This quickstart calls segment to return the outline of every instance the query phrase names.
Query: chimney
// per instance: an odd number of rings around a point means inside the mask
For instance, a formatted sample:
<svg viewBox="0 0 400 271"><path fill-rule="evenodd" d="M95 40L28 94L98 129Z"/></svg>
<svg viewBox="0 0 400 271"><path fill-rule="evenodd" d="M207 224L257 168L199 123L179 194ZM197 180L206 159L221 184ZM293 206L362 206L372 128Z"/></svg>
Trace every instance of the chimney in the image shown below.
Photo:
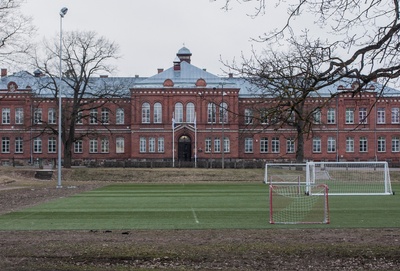
<svg viewBox="0 0 400 271"><path fill-rule="evenodd" d="M233 78L233 73L230 73L228 74L229 78Z"/></svg>
<svg viewBox="0 0 400 271"><path fill-rule="evenodd" d="M157 69L158 73L158 74L163 72L165 70L163 68L159 68Z"/></svg>
<svg viewBox="0 0 400 271"><path fill-rule="evenodd" d="M181 69L180 63L180 59L177 57L176 57L173 63L174 71L180 71Z"/></svg>
<svg viewBox="0 0 400 271"><path fill-rule="evenodd" d="M1 77L6 77L7 75L7 69L3 68L1 70Z"/></svg>

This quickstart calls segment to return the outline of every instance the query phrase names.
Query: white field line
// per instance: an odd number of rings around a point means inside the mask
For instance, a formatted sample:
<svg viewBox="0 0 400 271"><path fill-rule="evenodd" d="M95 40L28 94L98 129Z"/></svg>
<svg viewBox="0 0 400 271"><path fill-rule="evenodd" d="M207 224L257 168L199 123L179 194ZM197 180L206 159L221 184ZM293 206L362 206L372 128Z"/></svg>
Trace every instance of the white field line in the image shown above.
<svg viewBox="0 0 400 271"><path fill-rule="evenodd" d="M191 208L194 219L197 225L198 224L200 223L198 219L195 211L194 208Z"/></svg>

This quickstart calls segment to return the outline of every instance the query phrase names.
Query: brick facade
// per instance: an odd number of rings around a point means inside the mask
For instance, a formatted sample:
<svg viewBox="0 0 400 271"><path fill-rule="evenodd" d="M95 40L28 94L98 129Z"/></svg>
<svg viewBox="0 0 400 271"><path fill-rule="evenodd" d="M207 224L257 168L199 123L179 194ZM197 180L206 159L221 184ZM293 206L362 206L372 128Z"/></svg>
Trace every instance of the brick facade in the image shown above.
<svg viewBox="0 0 400 271"><path fill-rule="evenodd" d="M244 160L281 161L291 162L295 160L296 140L293 148L288 140L297 136L291 127L283 127L277 129L263 125L256 114L250 126L246 121L246 110L254 110L259 104L275 105L273 100L263 100L262 104L256 96L248 95L239 78L215 76L192 65L190 51L185 48L177 53L179 61L175 61L169 70L159 70L157 74L148 78L139 78L126 90L129 95L104 102L97 110L99 117L104 107L108 109L108 120L106 124L92 123L88 117L77 125L77 135L88 134L72 152L76 164L101 163L108 160L121 161L203 161L219 163L223 160L227 162ZM319 161L368 161L373 160L388 161L396 164L400 163L400 96L398 91L391 89L381 97L377 97L377 91L372 87L355 96L346 93L344 88L349 86L332 86L330 91L341 92L337 97L328 101L328 97L310 98L306 101L312 106L319 103L324 105L321 111L321 122L315 126L305 142L305 159ZM51 129L57 130L57 124L51 111L58 112L57 103L54 98L38 96L35 89L30 87L26 81L39 79L35 76L22 79L17 76L9 76L3 69L0 87L0 111L2 112L0 161L4 164L18 163L25 164L40 159L53 164L57 157L57 135L50 133ZM35 114L41 111L41 121L35 124ZM46 124L49 128L46 133L40 133ZM63 99L64 104L69 103L68 99ZM221 153L224 144L225 153ZM222 110L225 103L226 111ZM18 119L22 114L23 120Z"/></svg>

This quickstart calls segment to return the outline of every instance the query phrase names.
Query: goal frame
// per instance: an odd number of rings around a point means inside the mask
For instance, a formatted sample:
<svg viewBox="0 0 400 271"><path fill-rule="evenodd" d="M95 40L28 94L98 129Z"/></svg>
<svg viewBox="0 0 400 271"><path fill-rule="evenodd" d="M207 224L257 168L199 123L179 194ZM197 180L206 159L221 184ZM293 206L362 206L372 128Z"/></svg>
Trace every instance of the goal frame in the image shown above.
<svg viewBox="0 0 400 271"><path fill-rule="evenodd" d="M277 183L285 184L304 184L308 185L321 184L327 184L330 189L329 194L330 196L339 195L393 195L393 193L390 178L390 170L387 162L383 161L369 161L347 162L318 162L311 161L304 163L265 163L264 183L269 185ZM340 168L344 169L345 168L350 170L349 172L354 172L351 170L363 169L374 169L374 174L378 171L380 175L375 182L370 182L367 186L361 182L359 182L360 188L358 191L355 187L352 191L341 191L337 188L340 184L344 189L348 184L349 188L351 185L356 186L358 181L356 178L353 182L351 179L347 180L341 180L337 182L333 179L328 181L323 179L322 180L317 178L316 169L320 170L322 168L328 168L333 165L337 165ZM303 167L303 170L298 173L302 175L302 180L287 182L275 181L271 176L271 172L274 167L281 169L292 169L296 167ZM325 173L329 177L329 173L327 170ZM360 168L356 166L360 164ZM344 190L351 190L350 188ZM320 174L323 171L319 171Z"/></svg>
<svg viewBox="0 0 400 271"><path fill-rule="evenodd" d="M359 162L307 162L306 165L307 176L306 183L308 185L323 183L325 183L325 180L318 181L316 175L316 169L318 165L320 169L321 168L326 168L333 165L337 165L340 168L347 165L346 169L352 169L359 165L365 165L369 166L368 168L376 167L378 165L382 172L383 180L377 180L376 184L380 185L382 189L380 192L376 191L352 192L337 192L332 185L329 185L330 189L329 196L340 195L350 195L348 196L364 195L368 196L375 195L393 195L390 179L390 173L388 163L384 161L366 162ZM359 184L362 185L362 183Z"/></svg>
<svg viewBox="0 0 400 271"><path fill-rule="evenodd" d="M275 184L269 184L269 219L270 224L284 224L288 225L293 224L330 224L330 216L328 198L329 187L323 184L314 185L310 185L300 184L301 185L293 184L287 184L277 183ZM293 188L292 191L296 191L296 193L292 193L289 195L287 195L287 198L291 198L291 196L295 195L295 198L306 201L310 197L314 197L316 200L323 201L323 210L321 213L321 219L313 221L296 221L288 219L288 221L283 221L284 219L280 221L275 219L274 216L275 211L274 210L275 205L274 202L274 194L273 192L275 188L280 187L289 187ZM324 191L321 193L303 193L302 188L304 188L304 191L311 191L318 188L318 191ZM300 210L303 214L307 214L307 210ZM309 212L315 212L311 205ZM286 197L281 195L278 197ZM296 211L300 211L296 207ZM284 208L290 210L290 206L289 208ZM295 210L291 210L292 212ZM307 217L307 215L304 216Z"/></svg>

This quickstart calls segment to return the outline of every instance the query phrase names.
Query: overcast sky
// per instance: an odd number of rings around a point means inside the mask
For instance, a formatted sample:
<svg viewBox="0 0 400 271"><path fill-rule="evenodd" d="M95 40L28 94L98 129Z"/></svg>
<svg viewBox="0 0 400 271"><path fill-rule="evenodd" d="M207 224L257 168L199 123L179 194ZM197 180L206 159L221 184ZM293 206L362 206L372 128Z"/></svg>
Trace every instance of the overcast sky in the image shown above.
<svg viewBox="0 0 400 271"><path fill-rule="evenodd" d="M60 24L59 10L63 7L70 9L63 20L63 31L84 30L93 30L119 45L122 57L117 64L118 72L113 76L151 76L157 73L158 68L170 68L178 50L184 45L192 52L192 64L218 75L223 75L223 67L219 58L228 61L239 58L242 52L249 56L252 44L260 48L258 43L250 42L251 38L256 38L263 33L279 26L277 17L272 16L275 12L253 19L246 14L251 13L253 6L234 4L233 9L229 11L222 10L223 0L214 1L208 0L56 0L25 0L22 11L25 14L33 17L33 22L38 30L37 40L54 37L59 34Z"/></svg>

